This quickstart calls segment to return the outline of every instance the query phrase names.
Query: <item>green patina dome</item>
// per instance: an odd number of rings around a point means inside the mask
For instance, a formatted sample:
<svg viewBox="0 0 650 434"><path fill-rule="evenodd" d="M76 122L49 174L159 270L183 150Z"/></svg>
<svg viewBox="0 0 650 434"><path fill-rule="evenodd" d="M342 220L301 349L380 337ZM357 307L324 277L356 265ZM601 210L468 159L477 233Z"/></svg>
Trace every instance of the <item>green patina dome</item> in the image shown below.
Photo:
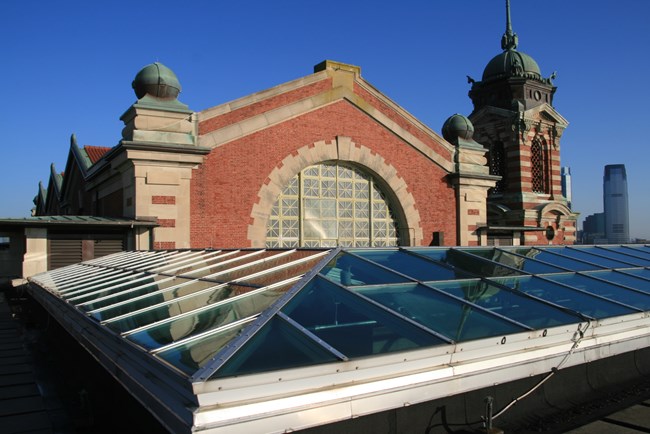
<svg viewBox="0 0 650 434"><path fill-rule="evenodd" d="M474 132L474 126L468 118L460 114L454 114L447 119L443 125L442 130L443 137L448 141L453 143L458 138L466 140L471 140Z"/></svg>
<svg viewBox="0 0 650 434"><path fill-rule="evenodd" d="M536 61L531 56L513 49L508 49L493 58L487 65L483 73L482 80L484 81L496 78L512 76L517 76L541 79L541 71Z"/></svg>
<svg viewBox="0 0 650 434"><path fill-rule="evenodd" d="M177 77L173 71L159 62L155 62L146 66L138 72L132 84L134 90L138 99L142 98L147 94L157 98L168 99L176 99L181 91L181 86Z"/></svg>

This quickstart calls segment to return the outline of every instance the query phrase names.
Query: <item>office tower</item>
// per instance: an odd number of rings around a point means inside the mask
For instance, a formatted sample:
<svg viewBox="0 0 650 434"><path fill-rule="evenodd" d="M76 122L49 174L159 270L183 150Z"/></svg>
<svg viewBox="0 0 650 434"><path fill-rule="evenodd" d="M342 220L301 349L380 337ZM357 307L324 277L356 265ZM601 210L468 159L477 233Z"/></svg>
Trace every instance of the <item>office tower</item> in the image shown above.
<svg viewBox="0 0 650 434"><path fill-rule="evenodd" d="M605 165L603 191L603 196L605 220L605 231L608 242L612 244L625 243L629 243L629 222L628 201L627 178L624 164Z"/></svg>
<svg viewBox="0 0 650 434"><path fill-rule="evenodd" d="M571 208L572 197L571 174L570 167L566 166L561 168L561 182L562 194L565 198L567 202L567 207Z"/></svg>

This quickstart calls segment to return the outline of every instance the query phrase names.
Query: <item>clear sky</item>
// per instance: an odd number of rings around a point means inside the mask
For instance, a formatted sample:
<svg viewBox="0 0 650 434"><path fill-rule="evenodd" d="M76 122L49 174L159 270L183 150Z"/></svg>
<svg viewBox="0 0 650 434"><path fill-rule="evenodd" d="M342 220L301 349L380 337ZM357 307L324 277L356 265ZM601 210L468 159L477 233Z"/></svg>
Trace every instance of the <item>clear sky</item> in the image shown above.
<svg viewBox="0 0 650 434"><path fill-rule="evenodd" d="M4 169L0 177L0 217L28 216L40 181L47 185L52 162L59 172L65 170L70 134L76 133L79 145L115 146L121 137L122 122L118 118L136 99L130 85L136 73L145 65L158 60L175 71L183 87L180 100L196 112L312 73L314 65L327 58L361 66L363 77L438 133L446 118L455 113L470 114L467 74L479 80L488 61L500 52L500 40L505 28L505 0L421 0L381 1L330 0L323 2L304 0L202 0L188 1L56 0L1 0L0 5L0 51L3 61L0 76L5 88L0 109L0 156ZM605 164L626 164L630 203L631 236L650 238L650 142L648 131L650 108L650 0L511 0L512 27L519 37L519 50L534 57L546 78L557 71L554 106L570 123L561 140L562 165L571 167L573 178L573 209L583 217L602 210L602 180Z"/></svg>

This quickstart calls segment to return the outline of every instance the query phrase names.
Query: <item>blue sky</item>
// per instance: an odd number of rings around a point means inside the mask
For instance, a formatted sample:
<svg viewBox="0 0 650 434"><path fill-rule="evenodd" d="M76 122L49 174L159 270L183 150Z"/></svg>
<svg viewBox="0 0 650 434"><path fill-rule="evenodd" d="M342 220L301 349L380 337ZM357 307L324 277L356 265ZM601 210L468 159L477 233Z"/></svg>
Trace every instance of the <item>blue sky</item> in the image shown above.
<svg viewBox="0 0 650 434"><path fill-rule="evenodd" d="M432 0L370 1L336 0L313 2L303 0L177 1L65 1L3 0L0 4L0 51L3 57L1 77L5 87L0 111L0 126L3 132L0 156L4 166L0 180L0 217L28 216L39 180L47 184L51 162L60 171L64 171L71 133L76 133L80 145L115 146L121 137L121 115L136 99L130 85L136 73L145 65L158 60L175 71L184 89L179 99L196 112L310 74L314 65L327 58L361 66L363 77L437 132L450 114L471 112L466 75L479 79L487 62L500 51L500 39L505 27L504 0ZM519 36L519 49L535 58L545 77L557 70L555 108L571 123L561 139L562 165L570 166L573 174L573 209L583 217L602 210L602 178L605 164L626 164L630 202L631 236L650 238L650 196L650 142L646 130L650 113L650 86L645 82L650 75L650 0L548 0L544 2L511 0L513 29Z"/></svg>

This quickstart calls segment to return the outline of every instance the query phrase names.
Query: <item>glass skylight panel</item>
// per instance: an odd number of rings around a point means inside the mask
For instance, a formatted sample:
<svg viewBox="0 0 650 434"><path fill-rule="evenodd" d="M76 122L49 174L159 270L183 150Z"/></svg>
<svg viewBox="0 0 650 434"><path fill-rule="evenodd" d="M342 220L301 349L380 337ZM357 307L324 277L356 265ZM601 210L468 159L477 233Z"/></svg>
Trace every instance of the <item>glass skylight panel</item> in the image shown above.
<svg viewBox="0 0 650 434"><path fill-rule="evenodd" d="M294 251L272 251L273 255L250 262L243 265L233 267L229 270L225 270L220 273L206 276L204 277L219 281L226 282L233 281L276 267L311 256L315 252L307 250L298 250Z"/></svg>
<svg viewBox="0 0 650 434"><path fill-rule="evenodd" d="M93 309L88 312L95 318L102 321L113 321L119 317L147 310L153 310L161 306L179 302L189 297L208 291L213 292L218 288L224 287L227 284L220 284L208 281L175 278L172 285L156 289L155 287L150 291L140 295L127 298L121 301L113 300L111 304ZM119 331L129 330L127 328Z"/></svg>
<svg viewBox="0 0 650 434"><path fill-rule="evenodd" d="M604 270L602 271L586 272L587 275L611 282L642 291L646 293L650 293L650 280L630 274L626 273L627 270L616 271L612 270Z"/></svg>
<svg viewBox="0 0 650 434"><path fill-rule="evenodd" d="M125 333L126 338L147 349L154 349L198 334L210 330L222 327L234 322L257 315L267 308L291 287L293 282L285 285L259 289L232 285L216 290L214 294L203 294L200 299L192 298L163 307L155 313L152 311L126 318L116 323L110 323L108 327L118 326L122 329L129 326L128 322L133 321L132 328L137 331ZM139 329L135 327L143 323L150 324Z"/></svg>
<svg viewBox="0 0 650 434"><path fill-rule="evenodd" d="M190 376L209 361L230 342L247 326L255 319L249 318L243 321L237 322L218 330L211 334L207 333L203 336L194 340L189 340L175 346L168 347L162 351L156 353L155 356L165 361L180 371Z"/></svg>
<svg viewBox="0 0 650 434"><path fill-rule="evenodd" d="M306 258L301 258L290 263L281 264L270 269L255 273L236 280L235 282L244 282L247 284L257 286L267 286L279 281L287 279L305 274L315 267L320 260L322 260L326 252L321 252L315 255L312 255Z"/></svg>
<svg viewBox="0 0 650 434"><path fill-rule="evenodd" d="M177 281L173 277L150 275L144 276L92 294L84 294L78 298L72 298L68 300L84 310L89 311L104 307L119 302L170 286L174 285Z"/></svg>
<svg viewBox="0 0 650 434"><path fill-rule="evenodd" d="M515 253L540 260L540 261L560 267L566 270L575 271L583 271L600 269L604 268L596 265L555 253L540 247L541 248L518 248L513 250Z"/></svg>
<svg viewBox="0 0 650 434"><path fill-rule="evenodd" d="M446 263L447 254L450 249L448 248L432 248L420 247L422 248L414 247L409 247L404 249L415 253L416 253L439 262Z"/></svg>
<svg viewBox="0 0 650 434"><path fill-rule="evenodd" d="M389 249L379 249L375 250L354 250L354 254L370 260L386 267L397 270L401 273L409 276L416 280L445 280L457 278L457 272L450 268L445 267L433 261L422 258L404 251Z"/></svg>
<svg viewBox="0 0 650 434"><path fill-rule="evenodd" d="M494 276L511 276L525 274L513 267L503 265L494 260L499 258L496 249L490 249L487 255L491 258L477 256L471 253L471 250L455 249L450 249L446 257L445 263L470 273L475 276L487 277Z"/></svg>
<svg viewBox="0 0 650 434"><path fill-rule="evenodd" d="M535 329L542 329L559 325L581 322L582 320L579 316L571 314L561 309L524 295L518 292L509 290L484 280L473 279L460 281L442 282L431 282L430 285L477 305Z"/></svg>
<svg viewBox="0 0 650 434"><path fill-rule="evenodd" d="M468 252L474 254L510 267L518 269L531 274L548 273L562 272L567 271L552 265L546 264L530 257L526 255L518 255L505 250L495 248L495 250L477 249L468 250Z"/></svg>
<svg viewBox="0 0 650 434"><path fill-rule="evenodd" d="M208 259L204 265L200 265L190 270L184 270L176 274L184 277L193 278L200 278L235 267L242 264L259 259L265 254L265 250L255 250L251 251L245 250L236 250L234 251L226 252L213 258ZM266 255L271 255L269 251Z"/></svg>
<svg viewBox="0 0 650 434"><path fill-rule="evenodd" d="M638 269L627 269L620 271L627 274L631 274L641 278L650 279L650 269L644 268L640 268Z"/></svg>
<svg viewBox="0 0 650 434"><path fill-rule="evenodd" d="M545 248L561 255L572 257L578 259L608 268L612 268L631 267L633 264L623 262L610 258L604 257L605 252L599 255L595 253L589 252L581 248L562 247L560 248Z"/></svg>
<svg viewBox="0 0 650 434"><path fill-rule="evenodd" d="M445 343L442 339L398 317L352 293L320 277L316 277L301 290L287 305L282 308L282 312L347 357L351 358L411 349Z"/></svg>
<svg viewBox="0 0 650 434"><path fill-rule="evenodd" d="M410 280L406 278L355 256L342 252L331 261L321 270L320 274L326 276L330 279L336 282L346 286L388 283L406 282Z"/></svg>
<svg viewBox="0 0 650 434"><path fill-rule="evenodd" d="M624 315L636 312L633 309L603 298L598 297L589 293L580 291L574 288L558 284L541 278L529 276L524 276L513 278L493 278L494 281L514 289L522 291L528 294L566 308L589 317L598 319Z"/></svg>
<svg viewBox="0 0 650 434"><path fill-rule="evenodd" d="M618 252L642 258L650 261L650 251L649 251L638 246L627 245L623 246L612 246L608 245L603 247L609 250L614 250Z"/></svg>
<svg viewBox="0 0 650 434"><path fill-rule="evenodd" d="M569 285L576 288L634 307L640 310L650 310L650 294L643 293L624 288L624 287L584 275L575 273L573 274L549 275L546 278Z"/></svg>
<svg viewBox="0 0 650 434"><path fill-rule="evenodd" d="M632 264L631 266L650 266L650 258L644 259L635 254L628 249L626 249L627 252L607 246L595 246L591 247L581 247L581 250L596 254L607 256L625 263Z"/></svg>
<svg viewBox="0 0 650 434"><path fill-rule="evenodd" d="M519 332L527 329L477 307L420 284L405 284L354 288L357 292L409 319L418 323L454 341L463 341Z"/></svg>
<svg viewBox="0 0 650 434"><path fill-rule="evenodd" d="M294 368L338 361L337 357L281 318L276 315L260 330L211 377L219 378L237 375L243 375L282 369Z"/></svg>
<svg viewBox="0 0 650 434"><path fill-rule="evenodd" d="M224 253L219 250L214 251L201 251L195 252L171 263L149 270L151 273L180 274L189 271L219 260L225 256L228 256L231 252Z"/></svg>

